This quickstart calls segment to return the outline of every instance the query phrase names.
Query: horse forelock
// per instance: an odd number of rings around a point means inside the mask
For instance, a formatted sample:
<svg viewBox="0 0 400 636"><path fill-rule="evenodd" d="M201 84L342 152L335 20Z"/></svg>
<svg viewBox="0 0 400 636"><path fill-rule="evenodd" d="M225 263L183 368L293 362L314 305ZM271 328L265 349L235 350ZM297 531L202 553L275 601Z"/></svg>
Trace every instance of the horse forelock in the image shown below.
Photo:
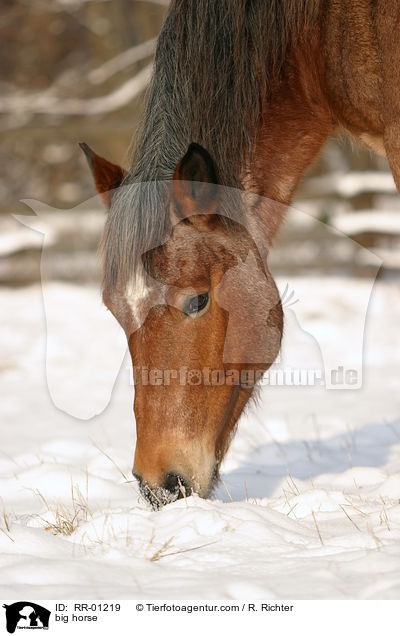
<svg viewBox="0 0 400 636"><path fill-rule="evenodd" d="M170 216L168 210L168 196L169 186L168 182L154 181L150 182L129 184L123 183L116 193L107 220L101 246L103 261L103 290L107 296L112 296L118 284L118 288L125 289L128 284L131 290L133 285L137 285L139 289L143 290L146 280L146 270L152 249L162 244L171 229Z"/></svg>
<svg viewBox="0 0 400 636"><path fill-rule="evenodd" d="M137 272L134 278L127 282L124 292L124 298L129 308L136 323L140 322L140 312L143 304L149 295L149 286L144 274Z"/></svg>

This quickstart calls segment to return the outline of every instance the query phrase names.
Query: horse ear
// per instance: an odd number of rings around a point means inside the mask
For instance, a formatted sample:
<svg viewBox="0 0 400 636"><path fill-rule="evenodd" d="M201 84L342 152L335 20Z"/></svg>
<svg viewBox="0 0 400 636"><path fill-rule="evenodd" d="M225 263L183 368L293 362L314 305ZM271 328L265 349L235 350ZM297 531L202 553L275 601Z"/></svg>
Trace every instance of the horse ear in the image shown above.
<svg viewBox="0 0 400 636"><path fill-rule="evenodd" d="M117 188L121 185L122 181L126 174L126 171L119 166L110 162L104 158L98 155L85 143L79 143L79 145L86 157L88 163L93 175L97 191L101 196L108 210L110 208L113 192Z"/></svg>
<svg viewBox="0 0 400 636"><path fill-rule="evenodd" d="M189 216L203 210L208 213L214 212L216 207L218 190L216 169L213 161L209 153L201 146L195 143L191 143L186 153L176 167L173 176L173 187L174 199L177 204L182 215Z"/></svg>

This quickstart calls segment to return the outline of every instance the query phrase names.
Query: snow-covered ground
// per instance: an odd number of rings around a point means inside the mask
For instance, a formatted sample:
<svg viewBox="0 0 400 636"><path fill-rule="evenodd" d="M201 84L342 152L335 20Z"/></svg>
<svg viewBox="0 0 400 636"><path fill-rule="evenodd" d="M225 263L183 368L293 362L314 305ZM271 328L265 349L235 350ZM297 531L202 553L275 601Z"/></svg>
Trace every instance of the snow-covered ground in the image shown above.
<svg viewBox="0 0 400 636"><path fill-rule="evenodd" d="M131 388L125 361L108 406L100 415L84 422L58 410L52 403L45 379L46 332L41 287L0 290L1 451L0 456L0 596L4 599L28 596L38 599L95 598L186 598L396 599L400 597L400 389L399 380L400 334L400 282L377 282L368 311L364 348L364 376L361 390L329 390L316 386L263 387L258 400L246 412L223 467L221 483L209 501L194 496L171 504L155 513L142 501L131 473L135 438ZM330 343L347 361L361 301L369 291L368 280L312 277L289 280L300 302L288 309L287 354L291 360L307 361L317 333L321 350ZM82 315L98 302L98 290L56 283L48 285L45 298L58 308L60 333L74 330L77 368L85 351ZM78 399L86 400L95 383L97 396L109 392L109 379L105 371L113 343L106 332L101 343L102 366L97 360L88 386L83 380ZM51 365L63 374L63 351L58 352Z"/></svg>

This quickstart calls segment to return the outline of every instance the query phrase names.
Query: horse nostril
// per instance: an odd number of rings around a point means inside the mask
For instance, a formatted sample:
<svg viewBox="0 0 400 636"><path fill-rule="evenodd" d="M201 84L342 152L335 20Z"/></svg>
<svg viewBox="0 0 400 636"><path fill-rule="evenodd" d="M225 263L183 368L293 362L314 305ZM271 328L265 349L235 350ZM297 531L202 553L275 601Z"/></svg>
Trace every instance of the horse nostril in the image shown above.
<svg viewBox="0 0 400 636"><path fill-rule="evenodd" d="M171 493L177 495L177 500L185 496L191 496L191 489L188 483L183 477L178 474L174 473L167 473L164 483L164 488Z"/></svg>

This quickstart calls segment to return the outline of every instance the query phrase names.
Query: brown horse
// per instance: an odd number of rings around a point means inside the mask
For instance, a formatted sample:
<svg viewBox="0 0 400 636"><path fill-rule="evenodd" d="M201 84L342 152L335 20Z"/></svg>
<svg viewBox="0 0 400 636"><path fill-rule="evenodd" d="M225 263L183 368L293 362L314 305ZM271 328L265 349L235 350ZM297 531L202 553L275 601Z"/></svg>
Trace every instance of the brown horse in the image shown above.
<svg viewBox="0 0 400 636"><path fill-rule="evenodd" d="M260 374L272 363L279 350L282 327L282 310L277 291L266 264L266 254L281 224L287 206L300 179L327 139L340 127L359 138L367 147L387 156L398 188L400 183L400 82L397 75L400 59L397 37L400 27L400 2L373 0L173 0L158 41L153 76L132 165L128 173L98 156L83 144L94 174L96 185L110 209L103 240L104 270L103 300L126 331L135 372L135 415L138 430L134 470L144 493L155 507L196 490L202 497L209 494L240 415L253 392ZM243 203L241 193L256 193Z"/></svg>

